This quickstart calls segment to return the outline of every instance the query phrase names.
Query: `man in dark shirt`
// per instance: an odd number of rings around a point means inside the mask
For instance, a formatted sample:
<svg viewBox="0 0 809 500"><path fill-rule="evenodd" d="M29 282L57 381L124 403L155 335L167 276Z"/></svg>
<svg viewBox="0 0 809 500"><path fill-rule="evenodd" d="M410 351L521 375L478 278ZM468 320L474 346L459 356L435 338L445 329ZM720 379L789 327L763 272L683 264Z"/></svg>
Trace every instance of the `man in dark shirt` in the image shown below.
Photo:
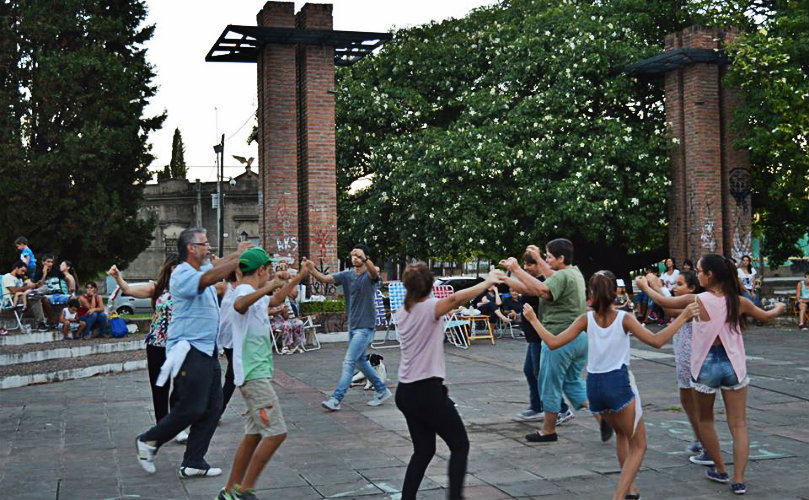
<svg viewBox="0 0 809 500"><path fill-rule="evenodd" d="M519 311L521 319L521 327L527 343L526 356L523 369L529 388L530 406L516 415L516 420L525 421L542 421L544 416L539 389L539 381L540 361L542 345L541 339L531 324L522 317L522 306L527 303L537 312L537 316L541 318L541 311L540 300L538 296L528 295L528 290L517 278L509 277L506 281L510 288L520 293L519 302ZM532 255L526 252L523 257L523 266L526 272L537 279L544 280L538 263ZM563 399L561 403L562 409L557 419L557 425L569 420L573 416Z"/></svg>

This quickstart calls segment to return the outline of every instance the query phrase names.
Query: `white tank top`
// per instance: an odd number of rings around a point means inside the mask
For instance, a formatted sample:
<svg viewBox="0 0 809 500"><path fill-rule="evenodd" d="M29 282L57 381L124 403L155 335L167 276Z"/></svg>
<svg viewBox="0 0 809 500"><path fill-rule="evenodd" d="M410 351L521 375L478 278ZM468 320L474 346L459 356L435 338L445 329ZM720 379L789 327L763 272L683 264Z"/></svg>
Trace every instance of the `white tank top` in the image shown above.
<svg viewBox="0 0 809 500"><path fill-rule="evenodd" d="M588 373L603 373L619 369L624 363L628 367L630 363L630 335L623 329L622 322L626 311L618 311L615 320L606 328L600 327L596 321L593 310L587 312L588 362L587 369Z"/></svg>

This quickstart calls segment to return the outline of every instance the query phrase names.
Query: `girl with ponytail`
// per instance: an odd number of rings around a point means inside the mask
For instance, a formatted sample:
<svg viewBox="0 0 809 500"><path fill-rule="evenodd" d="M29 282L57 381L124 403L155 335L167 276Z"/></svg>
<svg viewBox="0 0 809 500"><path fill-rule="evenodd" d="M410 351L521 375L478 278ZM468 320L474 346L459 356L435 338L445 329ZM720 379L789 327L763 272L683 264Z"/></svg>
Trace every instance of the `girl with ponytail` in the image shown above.
<svg viewBox="0 0 809 500"><path fill-rule="evenodd" d="M614 500L635 500L640 498L634 483L646 449L646 438L639 395L629 368L630 352L630 334L652 347L659 348L667 342L681 326L699 311L696 305L689 306L669 325L657 334L653 333L640 324L633 314L613 308L617 288L614 274L609 271L598 271L588 281L588 290L592 303L592 310L580 316L565 330L555 337L541 324L530 305L524 305L524 315L550 349L556 349L573 341L583 331L587 332L588 350L587 373L587 404L597 419L606 421L616 432L616 454L621 467L621 474L613 496Z"/></svg>
<svg viewBox="0 0 809 500"><path fill-rule="evenodd" d="M746 370L746 360L742 332L747 323L747 316L763 322L769 322L785 310L785 305L780 303L771 311L764 311L742 296L736 268L732 261L716 254L706 254L697 263L697 278L705 291L698 294L686 294L675 297L665 297L651 288L643 277L637 280L639 287L664 308L681 309L695 303L700 307L699 322L694 321L690 364L691 372L691 385L697 392L699 420L699 433L704 450L715 466L706 470L706 477L714 482L731 483L732 492L743 495L747 489L744 476L749 454L749 441L745 415L747 388L749 381ZM728 474L720 449L714 423L714 402L717 389L721 389L726 408L728 425L733 438L734 472L732 478Z"/></svg>

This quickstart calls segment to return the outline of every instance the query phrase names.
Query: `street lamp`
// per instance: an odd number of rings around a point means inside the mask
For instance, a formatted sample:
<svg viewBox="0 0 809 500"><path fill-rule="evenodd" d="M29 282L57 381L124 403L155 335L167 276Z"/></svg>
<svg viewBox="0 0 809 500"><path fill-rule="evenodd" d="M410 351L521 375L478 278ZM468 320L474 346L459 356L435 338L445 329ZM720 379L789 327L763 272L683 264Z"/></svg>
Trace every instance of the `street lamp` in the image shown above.
<svg viewBox="0 0 809 500"><path fill-rule="evenodd" d="M224 237L224 221L223 200L222 183L224 176L224 143L225 137L222 133L220 143L213 146L214 151L217 155L218 170L217 175L217 197L218 201L217 212L218 256L223 257Z"/></svg>

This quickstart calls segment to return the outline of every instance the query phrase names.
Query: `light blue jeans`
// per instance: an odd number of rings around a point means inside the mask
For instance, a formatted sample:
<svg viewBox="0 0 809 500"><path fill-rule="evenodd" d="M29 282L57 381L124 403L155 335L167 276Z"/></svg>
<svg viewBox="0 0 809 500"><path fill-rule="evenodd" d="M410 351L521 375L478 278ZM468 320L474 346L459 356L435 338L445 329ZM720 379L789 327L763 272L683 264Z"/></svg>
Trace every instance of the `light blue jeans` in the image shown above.
<svg viewBox="0 0 809 500"><path fill-rule="evenodd" d="M581 332L576 339L564 346L553 350L543 344L540 365L540 395L544 411L548 412L559 413L561 409L560 401L564 392L573 408L580 409L587 398L585 380L582 379L582 374L587 361L588 351L588 342L586 332Z"/></svg>
<svg viewBox="0 0 809 500"><path fill-rule="evenodd" d="M331 396L341 402L349 388L354 374L355 367L359 369L372 384L376 392L386 391L387 387L377 374L371 365L366 354L368 348L374 339L374 329L355 329L348 332L349 338L347 350L342 365L342 372L337 387Z"/></svg>

